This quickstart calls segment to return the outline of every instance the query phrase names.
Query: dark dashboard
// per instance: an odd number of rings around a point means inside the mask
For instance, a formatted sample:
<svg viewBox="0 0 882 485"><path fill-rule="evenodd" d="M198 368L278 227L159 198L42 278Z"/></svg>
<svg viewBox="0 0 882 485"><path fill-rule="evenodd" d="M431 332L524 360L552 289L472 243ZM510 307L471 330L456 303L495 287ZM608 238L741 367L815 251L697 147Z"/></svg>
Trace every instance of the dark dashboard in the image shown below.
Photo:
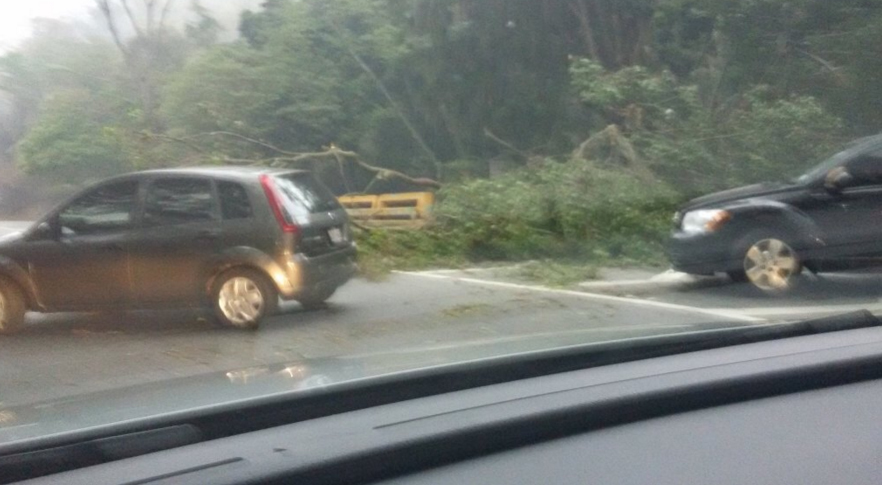
<svg viewBox="0 0 882 485"><path fill-rule="evenodd" d="M882 388L882 328L864 328L686 353L484 386L338 414L178 448L42 478L29 483L80 484L395 483L497 483L738 484L826 483L877 484L882 473L882 424L878 417Z"/></svg>

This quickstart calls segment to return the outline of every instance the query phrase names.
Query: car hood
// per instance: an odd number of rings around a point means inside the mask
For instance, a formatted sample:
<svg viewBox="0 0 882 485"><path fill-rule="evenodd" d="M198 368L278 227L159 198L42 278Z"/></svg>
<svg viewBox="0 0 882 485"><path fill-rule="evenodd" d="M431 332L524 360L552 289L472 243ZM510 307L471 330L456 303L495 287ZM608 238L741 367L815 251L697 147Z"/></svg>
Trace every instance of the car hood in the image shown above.
<svg viewBox="0 0 882 485"><path fill-rule="evenodd" d="M591 343L588 337L577 338L571 333L543 333L538 335L507 338L503 341L453 342L444 346L398 350L353 356L306 359L161 381L38 403L15 404L8 400L0 403L0 450L27 447L27 442L39 438L60 438L70 433L99 430L111 426L124 426L156 418L199 414L207 410L227 406L237 407L265 398L293 398L362 383L409 371L418 372L441 366ZM606 335L603 341L650 337L656 335L734 327L741 324L728 322L683 326L674 332L664 327L652 331L623 329Z"/></svg>
<svg viewBox="0 0 882 485"><path fill-rule="evenodd" d="M14 231L3 234L0 234L0 249L4 246L10 245L18 242L22 240L24 236L24 231Z"/></svg>
<svg viewBox="0 0 882 485"><path fill-rule="evenodd" d="M0 222L0 247L12 244L21 240L28 228L34 224L28 221L16 221L12 222L6 221L8 222Z"/></svg>
<svg viewBox="0 0 882 485"><path fill-rule="evenodd" d="M689 210L722 205L722 204L751 198L771 196L802 190L805 188L799 185L780 182L766 182L727 190L706 195L692 200L684 206L684 210Z"/></svg>

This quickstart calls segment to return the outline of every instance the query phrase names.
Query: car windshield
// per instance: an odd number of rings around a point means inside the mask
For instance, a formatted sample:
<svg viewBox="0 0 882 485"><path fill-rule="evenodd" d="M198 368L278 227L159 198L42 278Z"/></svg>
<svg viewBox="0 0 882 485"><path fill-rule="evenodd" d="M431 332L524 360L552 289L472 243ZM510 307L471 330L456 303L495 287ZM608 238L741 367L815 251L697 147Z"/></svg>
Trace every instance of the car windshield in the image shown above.
<svg viewBox="0 0 882 485"><path fill-rule="evenodd" d="M507 363L544 353L617 342L605 363L612 365L635 357L632 347L657 340L789 323L861 310L882 313L882 152L882 63L875 47L882 42L882 1L548 0L9 0L0 3L0 461L8 445L48 436L69 443L66 433L231 405L269 396L297 399L338 388L505 357Z"/></svg>
<svg viewBox="0 0 882 485"><path fill-rule="evenodd" d="M869 137L868 138L857 140L849 144L846 149L838 152L809 171L801 175L794 180L798 183L803 184L810 183L824 178L826 174L836 167L841 166L846 162L858 155L879 146L880 141L878 137Z"/></svg>

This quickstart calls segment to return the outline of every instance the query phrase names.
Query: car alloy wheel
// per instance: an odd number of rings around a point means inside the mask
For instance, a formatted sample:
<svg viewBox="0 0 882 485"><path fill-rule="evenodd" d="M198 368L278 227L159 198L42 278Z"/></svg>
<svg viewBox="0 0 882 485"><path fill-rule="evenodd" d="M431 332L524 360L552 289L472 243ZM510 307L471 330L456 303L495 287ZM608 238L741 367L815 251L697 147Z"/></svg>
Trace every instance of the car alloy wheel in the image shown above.
<svg viewBox="0 0 882 485"><path fill-rule="evenodd" d="M218 306L226 319L235 326L247 327L255 325L263 315L266 304L266 298L260 286L254 281L244 276L236 276L225 281L218 294Z"/></svg>
<svg viewBox="0 0 882 485"><path fill-rule="evenodd" d="M746 276L751 283L762 290L772 292L779 292L788 290L793 286L795 277L800 274L802 267L796 252L784 241L773 238L759 240L749 248L744 259L744 268Z"/></svg>

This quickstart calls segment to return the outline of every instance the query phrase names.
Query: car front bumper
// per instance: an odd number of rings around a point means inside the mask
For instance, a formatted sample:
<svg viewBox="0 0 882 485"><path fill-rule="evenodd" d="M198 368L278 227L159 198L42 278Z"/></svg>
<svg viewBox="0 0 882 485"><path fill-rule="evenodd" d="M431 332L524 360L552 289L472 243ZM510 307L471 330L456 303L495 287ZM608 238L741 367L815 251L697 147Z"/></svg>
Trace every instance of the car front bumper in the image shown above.
<svg viewBox="0 0 882 485"><path fill-rule="evenodd" d="M727 237L719 233L701 234L689 234L677 230L670 238L667 245L667 255L675 270L692 274L709 275L714 273L740 270L742 266L741 261L734 257L733 242Z"/></svg>

